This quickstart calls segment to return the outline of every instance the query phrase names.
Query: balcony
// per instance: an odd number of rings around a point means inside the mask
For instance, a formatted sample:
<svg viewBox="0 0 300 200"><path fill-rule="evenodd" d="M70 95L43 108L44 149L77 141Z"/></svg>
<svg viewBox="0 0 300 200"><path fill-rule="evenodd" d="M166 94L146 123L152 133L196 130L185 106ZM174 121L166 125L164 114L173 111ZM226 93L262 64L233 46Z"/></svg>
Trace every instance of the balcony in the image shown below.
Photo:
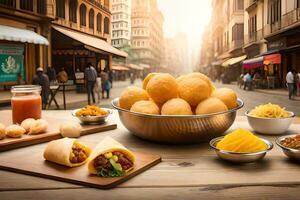
<svg viewBox="0 0 300 200"><path fill-rule="evenodd" d="M261 29L257 31L249 34L247 35L245 35L244 45L247 46L251 46L249 45L254 44L260 42L262 39L263 41L264 36L263 31L264 33L264 29Z"/></svg>
<svg viewBox="0 0 300 200"><path fill-rule="evenodd" d="M248 0L248 4L246 5L245 9L248 13L257 7L257 4L258 0Z"/></svg>
<svg viewBox="0 0 300 200"><path fill-rule="evenodd" d="M281 32L285 29L288 29L292 27L296 24L300 23L300 8L297 8L292 11L281 16L281 19L278 21L274 22L271 24L266 25L264 29L265 29L265 36L272 35Z"/></svg>

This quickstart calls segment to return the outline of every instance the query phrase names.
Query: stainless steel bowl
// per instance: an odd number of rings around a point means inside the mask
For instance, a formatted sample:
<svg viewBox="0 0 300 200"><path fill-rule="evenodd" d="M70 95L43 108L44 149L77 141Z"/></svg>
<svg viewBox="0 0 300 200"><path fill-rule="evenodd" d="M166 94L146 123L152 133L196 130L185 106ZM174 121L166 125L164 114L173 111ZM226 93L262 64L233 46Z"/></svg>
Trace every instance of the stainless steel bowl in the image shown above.
<svg viewBox="0 0 300 200"><path fill-rule="evenodd" d="M292 159L300 160L300 150L292 149L284 146L279 143L286 138L291 137L297 136L295 135L289 135L287 136L283 136L276 139L276 144L280 147L281 147L282 150L284 154L288 157Z"/></svg>
<svg viewBox="0 0 300 200"><path fill-rule="evenodd" d="M248 117L247 118L249 124L256 132L264 134L271 134L273 135L278 134L282 134L287 131L290 126L295 115L293 112L288 112L290 113L290 117L282 118L266 118L256 117L249 115L249 111L248 111L244 114Z"/></svg>
<svg viewBox="0 0 300 200"><path fill-rule="evenodd" d="M216 113L205 115L172 115L174 116L166 115L155 115L145 114L133 112L123 109L119 107L119 99L117 98L112 101L112 107L118 110L119 116L121 121L126 128L133 134L143 139L161 143L178 144L184 144L206 142L215 137L219 136L227 130L233 123L236 117L236 111L243 107L243 101L238 98L238 107L228 111L224 112Z"/></svg>
<svg viewBox="0 0 300 200"><path fill-rule="evenodd" d="M266 144L268 146L267 150L253 153L239 153L226 151L216 148L217 143L225 137L223 136L214 139L210 141L210 146L214 149L216 153L221 159L233 162L245 163L258 161L264 158L267 152L271 150L273 147L273 143L265 139L262 139Z"/></svg>
<svg viewBox="0 0 300 200"><path fill-rule="evenodd" d="M109 113L107 115L99 116L85 116L77 117L75 113L81 109L76 109L72 111L72 115L80 120L82 123L87 124L101 124L105 123L105 122L107 118L112 112L112 110L103 108L101 108Z"/></svg>

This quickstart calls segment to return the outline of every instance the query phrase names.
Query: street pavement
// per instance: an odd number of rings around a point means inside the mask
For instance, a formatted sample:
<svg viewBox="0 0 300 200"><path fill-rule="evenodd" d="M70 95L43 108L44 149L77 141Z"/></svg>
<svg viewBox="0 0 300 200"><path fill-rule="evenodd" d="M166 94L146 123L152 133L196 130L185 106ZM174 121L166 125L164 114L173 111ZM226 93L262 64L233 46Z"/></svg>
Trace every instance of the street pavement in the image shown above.
<svg viewBox="0 0 300 200"><path fill-rule="evenodd" d="M238 115L243 115L246 111L251 109L258 105L267 103L271 102L272 103L278 104L283 107L286 107L286 109L295 112L296 115L300 116L300 98L297 98L297 100L289 100L287 95L287 91L281 90L275 93L271 91L262 92L262 90L258 91L246 91L233 84L227 84L215 83L217 88L223 87L227 87L233 89L237 93L239 98L243 100L245 104L243 108L238 111ZM87 104L87 94L83 93L77 93L74 91L67 91L66 94L67 109L70 110L82 107ZM114 82L113 87L111 91L110 99L101 99L97 105L107 108L112 108L110 103L113 98L119 97L123 89L130 85L129 79L128 81L122 81ZM56 98L61 108L63 103L62 96L62 92L59 92L56 97ZM136 80L134 85L140 87L142 86L141 80ZM50 109L56 109L53 102ZM8 109L11 107L7 106L5 107L1 107L0 109L4 109L4 108ZM5 95L10 95L9 93Z"/></svg>

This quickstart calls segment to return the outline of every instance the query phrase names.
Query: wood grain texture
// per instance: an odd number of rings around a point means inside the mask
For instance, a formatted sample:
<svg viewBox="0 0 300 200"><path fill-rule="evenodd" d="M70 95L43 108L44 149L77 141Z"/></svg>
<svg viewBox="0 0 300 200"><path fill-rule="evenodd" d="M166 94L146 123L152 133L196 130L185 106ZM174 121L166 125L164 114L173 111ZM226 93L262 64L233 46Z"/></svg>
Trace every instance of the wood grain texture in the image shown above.
<svg viewBox="0 0 300 200"><path fill-rule="evenodd" d="M142 152L147 152L161 155L163 161L155 166L111 190L100 190L88 188L72 184L4 171L0 171L0 196L4 199L24 198L25 199L71 199L81 199L84 192L84 198L91 199L99 199L100 196L109 199L189 199L227 199L231 198L236 199L298 199L300 194L300 163L288 160L281 151L281 149L275 145L273 150L267 154L265 159L262 162L240 165L231 164L220 160L215 155L214 151L209 148L207 143L192 145L171 145L157 144L142 140L129 133L120 123L116 114L112 118L118 122L118 129L81 137L80 140L86 143L93 143L100 140L106 136L110 136L120 142L133 151ZM250 128L245 117L237 117L237 119L229 131L239 127ZM293 124L286 134L300 133L300 118L296 118ZM67 115L67 112L60 111L48 111L49 116L55 116L59 112L61 116ZM32 146L23 148L23 150L37 151L42 144ZM277 136L259 135L261 137L274 141Z"/></svg>
<svg viewBox="0 0 300 200"><path fill-rule="evenodd" d="M59 131L59 125L67 121L76 121L78 120L70 115L70 114L61 118L57 117L54 115L48 115L49 112L43 111L43 117L49 124L47 132L42 134L36 135L24 135L20 138L6 138L0 141L0 152L21 147L42 143L57 139L62 138L62 137ZM107 123L100 125L82 125L82 130L81 135L86 135L104 131L115 129L117 128L117 124L112 121L108 121ZM11 110L6 110L4 111L0 111L0 115L1 117L0 122L7 126L11 124Z"/></svg>

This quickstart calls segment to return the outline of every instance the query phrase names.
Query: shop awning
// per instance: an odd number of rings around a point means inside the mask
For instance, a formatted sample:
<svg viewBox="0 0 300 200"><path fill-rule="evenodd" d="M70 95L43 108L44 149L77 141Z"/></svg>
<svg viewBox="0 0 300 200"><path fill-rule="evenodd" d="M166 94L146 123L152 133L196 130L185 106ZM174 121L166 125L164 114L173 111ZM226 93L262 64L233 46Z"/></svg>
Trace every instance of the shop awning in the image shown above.
<svg viewBox="0 0 300 200"><path fill-rule="evenodd" d="M243 68L249 70L260 67L264 66L263 65L264 58L265 57L261 56L260 57L249 59L243 61Z"/></svg>
<svg viewBox="0 0 300 200"><path fill-rule="evenodd" d="M113 65L112 68L112 70L121 71L128 71L129 69L127 67L119 65Z"/></svg>
<svg viewBox="0 0 300 200"><path fill-rule="evenodd" d="M49 45L49 44L48 40L44 37L32 31L25 29L18 28L9 26L1 25L0 26L0 40L4 40L18 42L30 43L37 44L45 45Z"/></svg>
<svg viewBox="0 0 300 200"><path fill-rule="evenodd" d="M266 65L273 64L280 64L281 62L281 54L270 54L272 55L268 55L264 56L264 62L262 62Z"/></svg>
<svg viewBox="0 0 300 200"><path fill-rule="evenodd" d="M143 67L139 66L135 64L129 64L128 66L132 69L139 70L143 70Z"/></svg>
<svg viewBox="0 0 300 200"><path fill-rule="evenodd" d="M231 58L222 63L222 64L223 67L227 67L231 65L233 65L242 61L246 59L246 57L248 56L244 55L242 56Z"/></svg>
<svg viewBox="0 0 300 200"><path fill-rule="evenodd" d="M96 50L108 53L122 57L127 57L128 55L127 53L119 50L115 48L105 41L96 37L92 36L82 33L75 31L69 30L61 27L55 26L53 26L54 29L67 36L81 43L85 44L85 46L91 50L92 49L96 49Z"/></svg>
<svg viewBox="0 0 300 200"><path fill-rule="evenodd" d="M144 64L140 64L138 65L144 69L149 69L150 67L150 65Z"/></svg>

